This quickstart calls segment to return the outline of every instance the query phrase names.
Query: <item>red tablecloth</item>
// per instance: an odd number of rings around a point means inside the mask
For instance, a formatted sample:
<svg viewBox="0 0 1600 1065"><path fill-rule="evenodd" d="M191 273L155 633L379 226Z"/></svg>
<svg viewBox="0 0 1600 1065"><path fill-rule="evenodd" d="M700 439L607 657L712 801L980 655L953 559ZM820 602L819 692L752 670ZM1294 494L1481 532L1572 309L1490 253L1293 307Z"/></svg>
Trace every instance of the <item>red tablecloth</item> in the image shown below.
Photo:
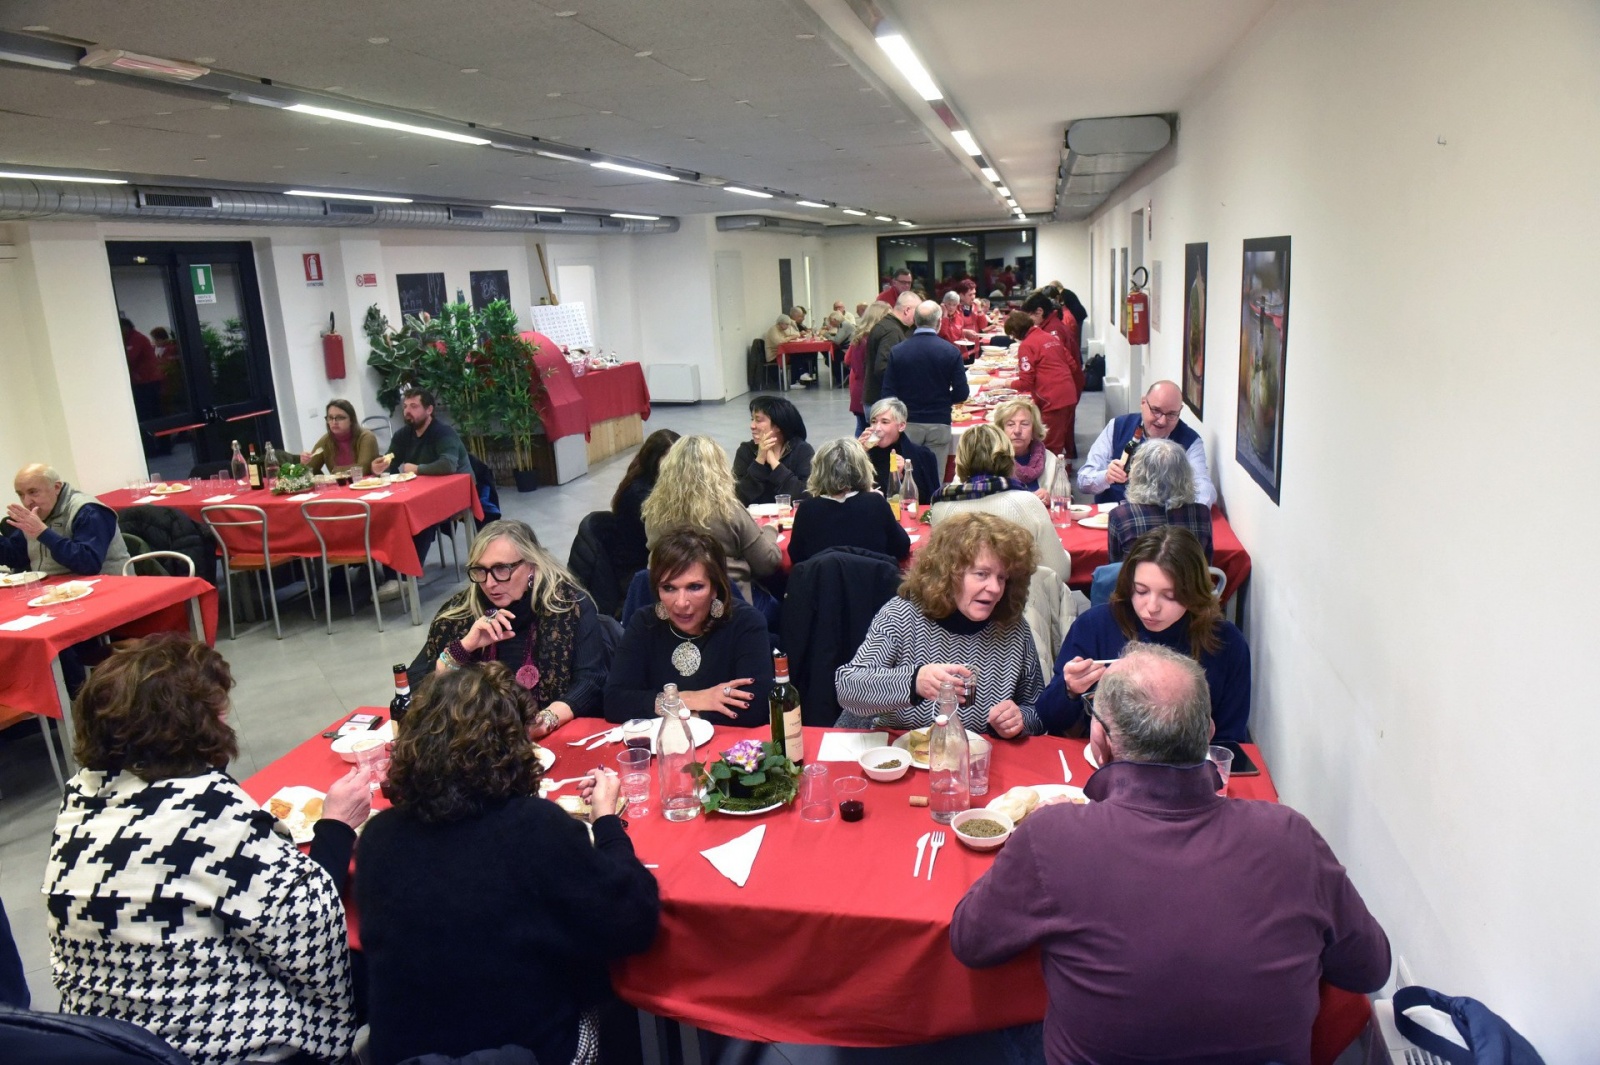
<svg viewBox="0 0 1600 1065"><path fill-rule="evenodd" d="M742 1039L851 1046L896 1046L1038 1021L1045 1013L1046 995L1037 957L1031 954L990 970L967 970L950 953L947 930L956 903L994 859L950 840L939 855L933 880L909 878L917 837L934 826L926 809L908 806L909 795L926 793L926 778L916 771L896 783L869 785L863 822L804 823L793 806L757 817L704 816L687 823L667 823L656 808L629 825L640 861L656 864L663 904L661 929L651 951L616 965L612 979L621 998L653 1013ZM998 743L991 773L991 797L1017 784L1055 783L1062 780L1057 750L1065 751L1077 785L1090 776L1082 741L1036 737ZM249 779L243 787L260 802L286 784L325 787L347 768L318 736ZM619 744L589 752L564 742L600 731L604 722L579 718L551 736L546 745L558 754L553 776L576 777L598 764L613 765ZM728 841L763 823L768 831L745 888L735 887L697 852ZM1313 1060L1328 1063L1366 1023L1366 999L1329 990L1319 1024L1331 1019L1341 1038L1359 1013L1351 1037ZM1246 745L1263 774L1230 783L1233 797L1277 801L1259 749ZM702 753L709 758L750 731L720 727ZM807 751L816 752L824 730L807 728ZM839 775L854 773L854 763L833 764Z"/></svg>
<svg viewBox="0 0 1600 1065"><path fill-rule="evenodd" d="M648 421L651 413L650 395L641 365L636 362L627 362L612 368L601 370L588 370L584 375L575 377L576 387L587 403L588 419L591 424L635 414Z"/></svg>
<svg viewBox="0 0 1600 1065"><path fill-rule="evenodd" d="M371 540L373 556L401 573L419 577L423 571L411 537L468 509L482 519L481 505L468 474L433 477L421 476L377 490L389 493L385 498L369 500L372 516ZM201 522L201 508L212 505L203 500L220 494L233 494L226 504L256 506L266 512L269 532L268 545L275 562L320 555L317 537L300 511L301 502L262 490L254 491L210 482L190 491L158 498L150 504L179 510ZM322 527L331 552L346 551L361 553L362 543L359 522ZM259 554L259 535L249 529L229 529L229 551ZM101 494L100 501L120 512L135 504L143 495L126 489ZM357 500L373 493L329 486L315 490L317 500ZM217 515L222 520L239 520L250 516L237 512Z"/></svg>
<svg viewBox="0 0 1600 1065"><path fill-rule="evenodd" d="M33 609L10 588L0 588L0 625L23 616L49 615L54 619L23 631L0 631L0 704L55 718L63 716L51 664L59 653L68 647L101 635L138 636L161 631L190 631L190 619L185 603L199 596L207 643L214 643L217 620L217 595L215 587L197 577L104 576L81 578L51 577L44 585L59 584L71 579L95 581L93 593L71 604ZM29 591L29 599L43 594L44 588L37 585ZM75 608L82 611L73 615L63 611Z"/></svg>
<svg viewBox="0 0 1600 1065"><path fill-rule="evenodd" d="M587 402L577 388L576 379L564 355L552 344L542 345L534 360L536 369L544 384L544 396L538 405L538 411L543 422L545 434L552 441L568 436L582 434L587 438L591 422ZM522 337L532 342L539 334L523 333Z"/></svg>

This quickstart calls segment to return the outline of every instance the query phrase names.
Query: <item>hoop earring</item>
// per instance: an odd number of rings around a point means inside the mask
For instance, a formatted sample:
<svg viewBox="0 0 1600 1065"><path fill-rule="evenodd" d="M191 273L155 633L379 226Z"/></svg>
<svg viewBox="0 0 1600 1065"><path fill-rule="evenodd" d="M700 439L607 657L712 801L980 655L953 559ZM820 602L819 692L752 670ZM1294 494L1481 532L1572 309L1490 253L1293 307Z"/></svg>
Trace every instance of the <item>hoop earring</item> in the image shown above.
<svg viewBox="0 0 1600 1065"><path fill-rule="evenodd" d="M665 621L668 617L668 611L664 603L658 601L655 605L654 611L657 618Z"/></svg>
<svg viewBox="0 0 1600 1065"><path fill-rule="evenodd" d="M715 619L720 619L725 614L725 603L719 598L714 598L710 608L710 616Z"/></svg>

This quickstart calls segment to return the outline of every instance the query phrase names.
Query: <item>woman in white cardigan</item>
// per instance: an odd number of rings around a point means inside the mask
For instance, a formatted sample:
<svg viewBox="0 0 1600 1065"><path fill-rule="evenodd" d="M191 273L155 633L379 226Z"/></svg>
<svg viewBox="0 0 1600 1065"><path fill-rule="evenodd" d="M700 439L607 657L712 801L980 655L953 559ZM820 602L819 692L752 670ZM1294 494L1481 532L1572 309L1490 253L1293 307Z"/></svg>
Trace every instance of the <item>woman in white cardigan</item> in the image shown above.
<svg viewBox="0 0 1600 1065"><path fill-rule="evenodd" d="M1015 465L1014 449L1004 434L992 425L978 425L963 433L956 455L956 482L942 487L936 494L929 512L929 521L935 525L955 514L974 512L991 513L1018 524L1033 535L1037 564L1052 569L1061 581L1067 581L1071 568L1071 558L1062 546L1045 505L1033 493L1019 487L1012 477Z"/></svg>

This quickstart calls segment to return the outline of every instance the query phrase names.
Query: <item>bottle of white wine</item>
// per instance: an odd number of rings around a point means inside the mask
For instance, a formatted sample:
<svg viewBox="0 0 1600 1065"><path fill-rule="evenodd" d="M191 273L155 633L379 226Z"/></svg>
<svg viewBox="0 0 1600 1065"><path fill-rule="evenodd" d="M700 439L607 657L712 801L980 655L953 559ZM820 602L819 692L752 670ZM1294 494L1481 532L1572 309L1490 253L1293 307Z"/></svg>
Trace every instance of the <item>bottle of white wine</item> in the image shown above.
<svg viewBox="0 0 1600 1065"><path fill-rule="evenodd" d="M773 744L798 766L804 763L804 746L801 705L798 690L790 683L788 658L778 653L774 661L775 680L769 695L770 726Z"/></svg>

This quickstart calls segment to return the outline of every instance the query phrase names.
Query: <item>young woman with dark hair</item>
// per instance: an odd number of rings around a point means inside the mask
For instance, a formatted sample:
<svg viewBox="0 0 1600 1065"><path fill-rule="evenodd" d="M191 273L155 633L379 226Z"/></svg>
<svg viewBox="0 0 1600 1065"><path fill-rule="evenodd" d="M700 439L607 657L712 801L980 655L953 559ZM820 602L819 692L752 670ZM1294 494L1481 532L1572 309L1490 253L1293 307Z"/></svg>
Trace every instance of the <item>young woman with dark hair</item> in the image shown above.
<svg viewBox="0 0 1600 1065"><path fill-rule="evenodd" d="M796 500L804 496L813 458L813 449L806 439L806 430L803 419L793 403L781 397L758 395L749 402L751 440L740 444L732 461L738 497L745 505L771 503L778 494L787 494Z"/></svg>

